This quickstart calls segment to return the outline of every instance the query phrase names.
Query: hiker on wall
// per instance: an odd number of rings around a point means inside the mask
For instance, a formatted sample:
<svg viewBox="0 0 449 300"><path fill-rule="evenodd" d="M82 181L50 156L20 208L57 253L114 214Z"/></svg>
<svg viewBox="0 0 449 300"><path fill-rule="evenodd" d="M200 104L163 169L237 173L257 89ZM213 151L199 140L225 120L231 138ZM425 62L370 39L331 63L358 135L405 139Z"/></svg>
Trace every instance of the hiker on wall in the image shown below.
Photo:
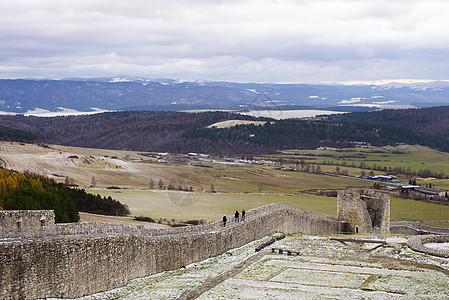
<svg viewBox="0 0 449 300"><path fill-rule="evenodd" d="M239 213L236 209L235 216L235 222L239 222Z"/></svg>
<svg viewBox="0 0 449 300"><path fill-rule="evenodd" d="M223 222L223 226L226 226L227 220L227 219L226 215L224 215L222 220Z"/></svg>

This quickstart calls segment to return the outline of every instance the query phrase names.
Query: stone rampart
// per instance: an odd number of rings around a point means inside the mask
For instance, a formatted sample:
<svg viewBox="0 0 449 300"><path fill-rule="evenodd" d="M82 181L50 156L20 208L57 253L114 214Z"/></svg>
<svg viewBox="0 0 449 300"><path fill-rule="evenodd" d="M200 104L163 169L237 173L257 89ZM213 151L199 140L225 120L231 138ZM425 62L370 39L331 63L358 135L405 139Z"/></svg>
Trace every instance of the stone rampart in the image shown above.
<svg viewBox="0 0 449 300"><path fill-rule="evenodd" d="M407 242L407 246L413 250L416 251L436 256L442 257L449 258L449 250L440 250L431 248L424 245L427 243L442 243L446 242L449 243L449 235L423 235L421 236L417 236L409 238Z"/></svg>
<svg viewBox="0 0 449 300"><path fill-rule="evenodd" d="M440 228L419 224L415 222L407 221L403 221L401 222L395 222L390 225L390 230L392 234L418 235L431 235L429 234L437 235L441 234L445 235L449 235L449 228Z"/></svg>
<svg viewBox="0 0 449 300"><path fill-rule="evenodd" d="M0 244L0 278L2 285L0 292L0 299L12 299L23 298L28 299L52 297L72 298L112 289L126 284L128 280L182 267L223 253L230 249L241 246L249 242L277 232L289 234L301 232L307 234L326 234L348 232L347 223L334 218L314 215L289 206L278 204L271 205L248 211L246 221L239 223L231 222L225 227L219 222L197 226L169 229L150 230L135 226L131 232L130 226L116 226L114 232L95 234L95 226L85 224L74 230L72 225L55 226L67 233L54 236L43 234L45 238L5 239ZM84 229L84 234L73 234L75 230Z"/></svg>
<svg viewBox="0 0 449 300"><path fill-rule="evenodd" d="M51 227L55 226L55 216L53 211L49 210L0 210L0 228L6 228L10 229L15 228L19 229L30 228Z"/></svg>

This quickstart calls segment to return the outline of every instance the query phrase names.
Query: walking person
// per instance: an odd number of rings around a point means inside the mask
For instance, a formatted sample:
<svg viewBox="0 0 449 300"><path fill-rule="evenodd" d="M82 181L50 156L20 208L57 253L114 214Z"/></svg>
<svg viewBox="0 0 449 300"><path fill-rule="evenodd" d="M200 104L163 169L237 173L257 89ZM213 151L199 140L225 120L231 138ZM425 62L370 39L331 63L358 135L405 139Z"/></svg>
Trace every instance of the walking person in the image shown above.
<svg viewBox="0 0 449 300"><path fill-rule="evenodd" d="M236 210L235 215L235 221L236 223L239 222L239 214L238 210Z"/></svg>
<svg viewBox="0 0 449 300"><path fill-rule="evenodd" d="M222 220L223 222L223 226L226 226L227 220L227 219L226 215L224 215Z"/></svg>
<svg viewBox="0 0 449 300"><path fill-rule="evenodd" d="M246 220L245 219L246 213L244 209L243 209L241 213L241 220L242 222Z"/></svg>

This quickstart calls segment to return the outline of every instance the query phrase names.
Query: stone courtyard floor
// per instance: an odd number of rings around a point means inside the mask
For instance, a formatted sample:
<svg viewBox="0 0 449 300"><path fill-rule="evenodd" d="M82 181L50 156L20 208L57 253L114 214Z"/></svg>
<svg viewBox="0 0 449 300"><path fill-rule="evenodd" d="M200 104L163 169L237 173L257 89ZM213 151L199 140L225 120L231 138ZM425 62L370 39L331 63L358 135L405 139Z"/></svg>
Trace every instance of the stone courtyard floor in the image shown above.
<svg viewBox="0 0 449 300"><path fill-rule="evenodd" d="M102 293L81 298L86 300L101 299L303 299L445 299L449 298L449 259L440 258L415 252L406 247L407 237L393 236L386 237L355 235L351 236L313 236L297 234L278 241L257 253L253 250L258 246L272 237L267 237L230 251L220 256L187 266L179 270L166 272L130 281L127 286ZM342 238L384 240L388 244L356 243L329 240L334 237ZM299 251L300 256L272 253L271 248L278 248Z"/></svg>

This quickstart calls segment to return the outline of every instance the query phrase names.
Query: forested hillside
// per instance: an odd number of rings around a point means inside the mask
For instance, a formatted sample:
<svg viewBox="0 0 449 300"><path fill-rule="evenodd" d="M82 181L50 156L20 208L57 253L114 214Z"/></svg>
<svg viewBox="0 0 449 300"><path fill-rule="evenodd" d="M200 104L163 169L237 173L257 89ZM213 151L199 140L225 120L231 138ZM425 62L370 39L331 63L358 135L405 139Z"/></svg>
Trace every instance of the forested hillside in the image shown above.
<svg viewBox="0 0 449 300"><path fill-rule="evenodd" d="M38 117L12 116L0 116L0 124L31 132L37 135L41 141L50 143L94 148L115 149L128 149L144 151L178 151L177 145L182 144L179 139L185 130L192 128L201 128L220 121L240 119L245 120L260 120L250 116L220 112L191 113L152 111L131 111L129 112L115 112L92 115L45 118ZM180 152L185 149L179 148Z"/></svg>
<svg viewBox="0 0 449 300"><path fill-rule="evenodd" d="M268 123L263 126L249 125L240 125L225 129L205 128L188 130L183 136L188 141L198 141L192 145L204 144L203 139L207 139L212 148L221 151L228 148L233 151L237 152L241 149L248 153L256 153L273 152L277 150L294 149L314 149L321 146L335 147L339 148L352 147L358 142L365 142L375 146L394 145L399 143L423 145L449 152L449 140L439 138L414 132L403 128L387 125L381 125L346 123L333 123L317 121L315 122L295 120L282 120L275 123ZM192 149L198 151L200 149Z"/></svg>
<svg viewBox="0 0 449 300"><path fill-rule="evenodd" d="M287 149L314 149L320 146L341 147L350 147L359 142L365 142L376 146L393 145L400 143L424 145L444 151L449 151L449 140L412 131L407 129L390 125L334 122L291 120L271 121L262 126L250 125L240 125L229 128L206 128L207 126L220 121L240 119L253 120L261 120L253 117L221 112L190 113L174 112L130 111L99 114L95 115L47 118L16 116L0 116L0 124L29 131L37 135L41 141L50 143L85 147L111 149L126 149L140 151L163 151L179 153L196 152L232 156L261 154Z"/></svg>
<svg viewBox="0 0 449 300"><path fill-rule="evenodd" d="M32 174L22 174L17 172L4 169L0 169L0 205L3 209L34 210L55 210L55 222L77 222L79 219L78 210L73 199L67 194L67 189L57 184L51 179L44 176Z"/></svg>
<svg viewBox="0 0 449 300"><path fill-rule="evenodd" d="M40 175L25 173L25 174L0 168L0 209L11 210L54 210L55 214L55 219L56 223L77 222L79 219L78 211L97 213L111 215L125 215L129 214L128 208L119 202L110 198L101 198L99 195L95 196L87 193L83 190L70 188L51 179L47 177Z"/></svg>
<svg viewBox="0 0 449 300"><path fill-rule="evenodd" d="M22 130L16 129L11 128L3 126L0 125L0 140L3 141L9 141L28 142L32 142L36 140L37 140L37 136L31 133Z"/></svg>
<svg viewBox="0 0 449 300"><path fill-rule="evenodd" d="M430 135L438 135L449 139L449 106L442 106L440 107L436 107L416 109L384 110L372 112L358 112L346 114L329 116L328 120L335 122L349 122L362 123L385 124L398 126L409 129L413 131L419 132Z"/></svg>

